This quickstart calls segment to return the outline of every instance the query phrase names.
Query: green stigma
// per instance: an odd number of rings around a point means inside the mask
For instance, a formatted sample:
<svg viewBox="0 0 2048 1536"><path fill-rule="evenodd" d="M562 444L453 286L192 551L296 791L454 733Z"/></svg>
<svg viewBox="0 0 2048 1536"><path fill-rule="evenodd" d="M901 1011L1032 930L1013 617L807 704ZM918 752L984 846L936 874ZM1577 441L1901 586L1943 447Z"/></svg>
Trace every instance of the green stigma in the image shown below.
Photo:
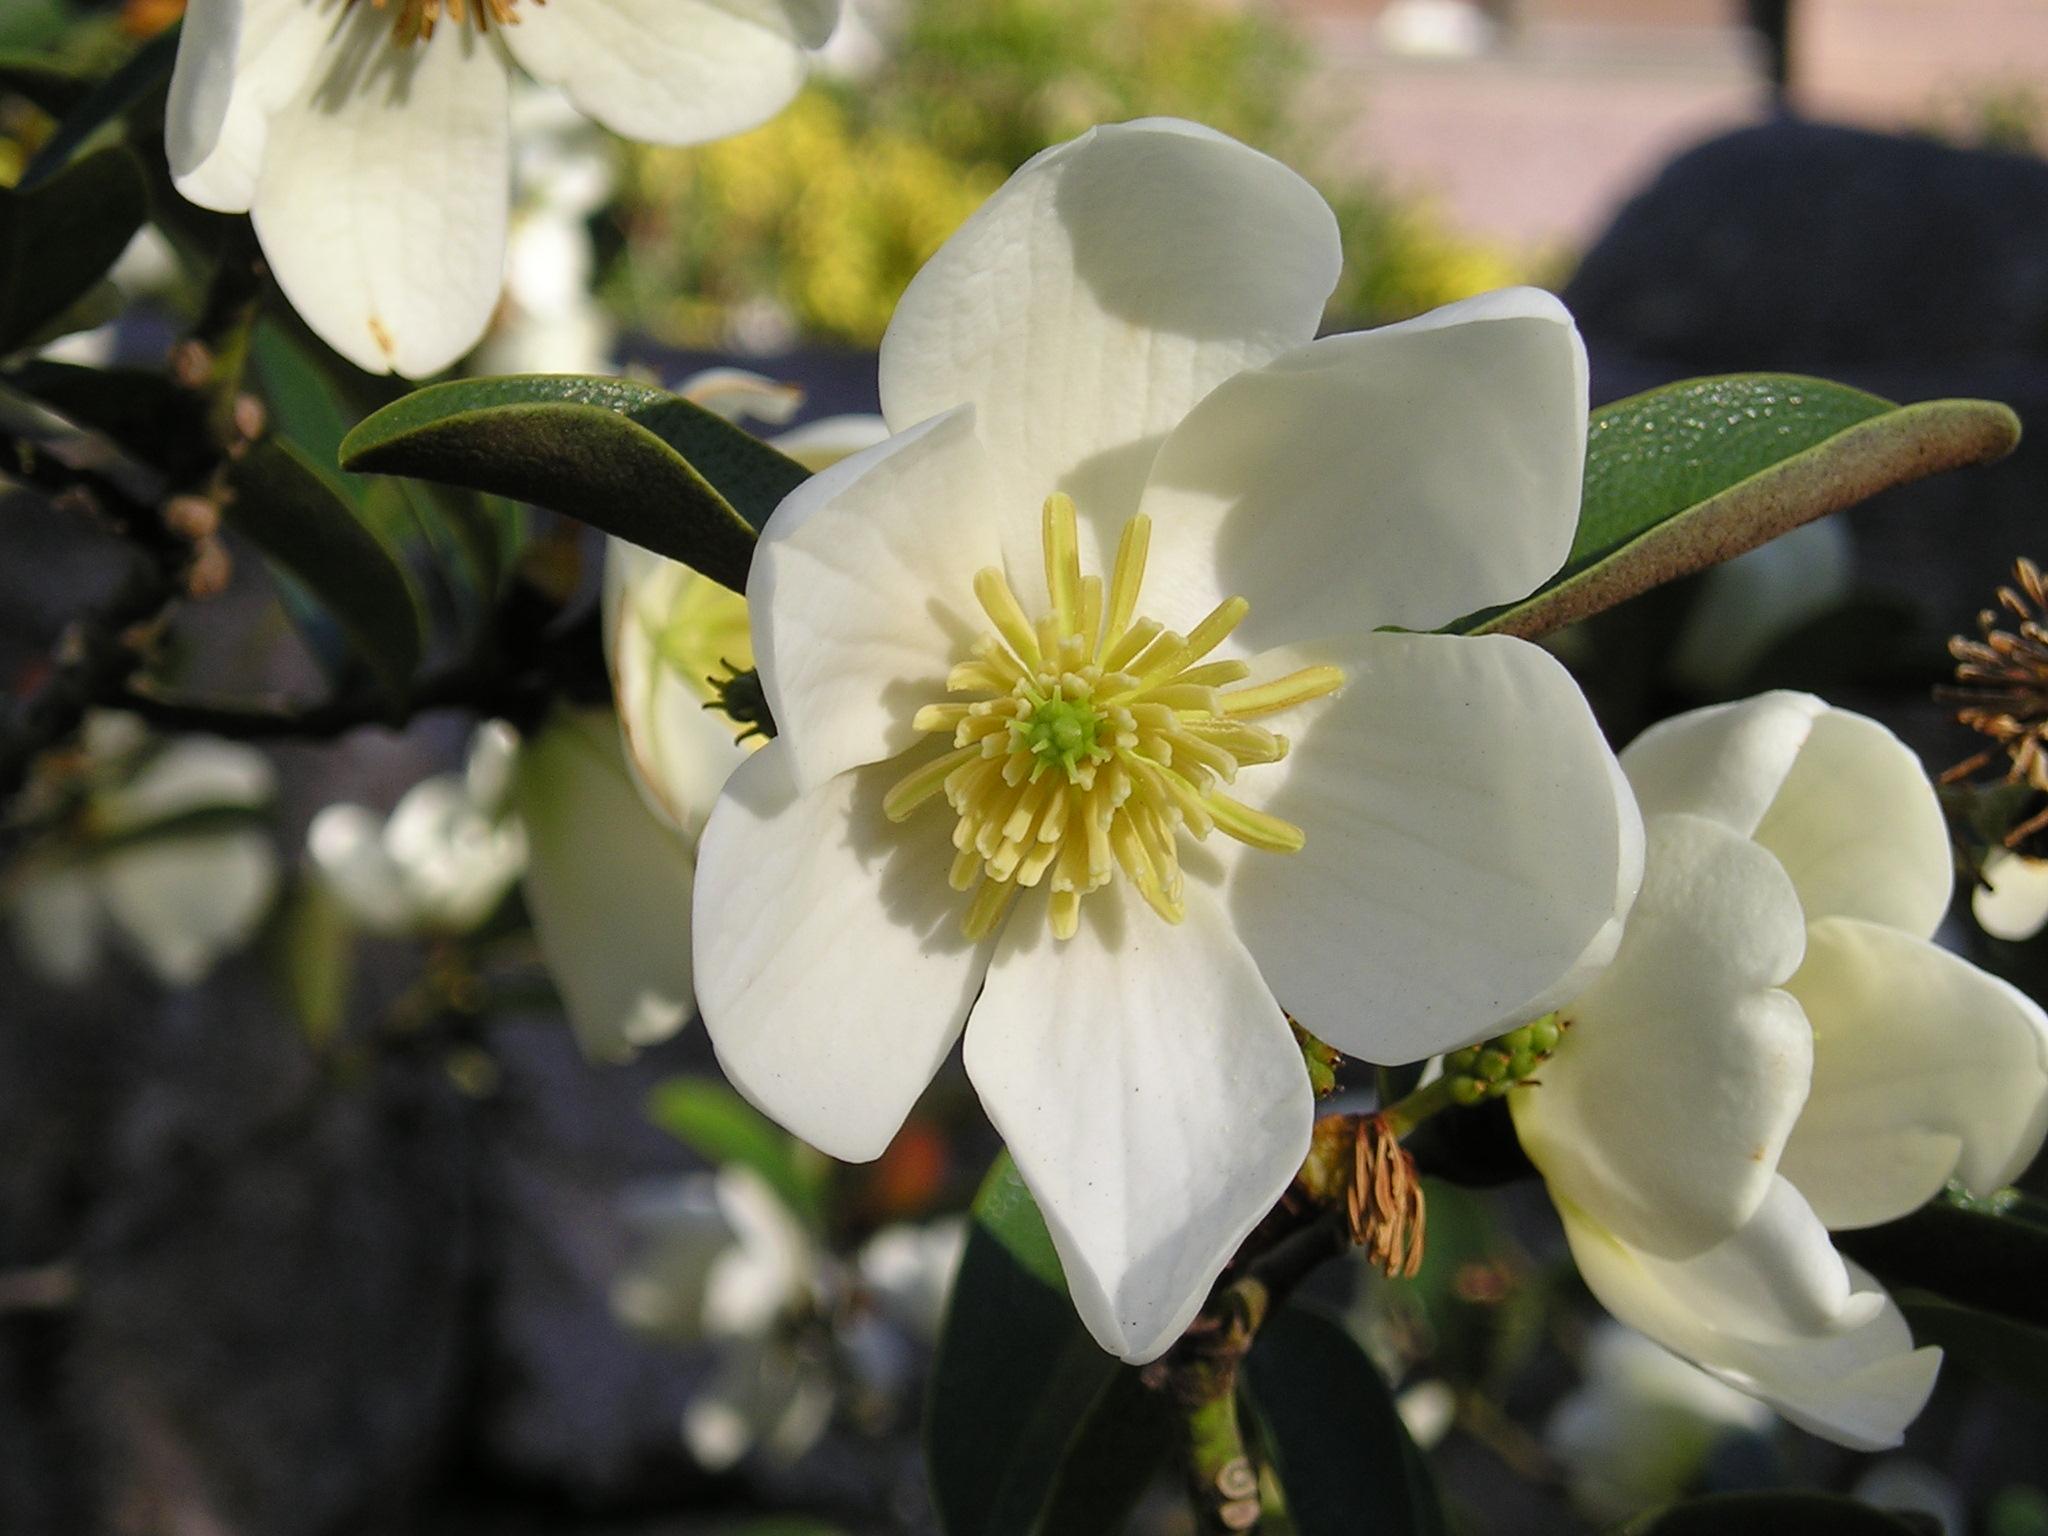
<svg viewBox="0 0 2048 1536"><path fill-rule="evenodd" d="M1044 765L1057 764L1071 781L1076 778L1079 763L1099 757L1098 738L1101 716L1089 703L1055 697L1038 704L1027 719L1013 725L1024 745L1042 761L1032 772L1034 782Z"/></svg>

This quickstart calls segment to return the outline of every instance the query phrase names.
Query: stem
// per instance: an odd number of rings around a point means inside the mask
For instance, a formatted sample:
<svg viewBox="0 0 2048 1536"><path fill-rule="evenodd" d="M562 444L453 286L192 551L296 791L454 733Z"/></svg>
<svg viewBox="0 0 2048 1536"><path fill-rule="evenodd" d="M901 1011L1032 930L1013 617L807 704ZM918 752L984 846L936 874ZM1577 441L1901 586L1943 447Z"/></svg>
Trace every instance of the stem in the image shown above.
<svg viewBox="0 0 2048 1536"><path fill-rule="evenodd" d="M1397 1138L1405 1139L1423 1122L1446 1109L1458 1107L1451 1091L1451 1078L1446 1074L1419 1088L1379 1112L1380 1119Z"/></svg>

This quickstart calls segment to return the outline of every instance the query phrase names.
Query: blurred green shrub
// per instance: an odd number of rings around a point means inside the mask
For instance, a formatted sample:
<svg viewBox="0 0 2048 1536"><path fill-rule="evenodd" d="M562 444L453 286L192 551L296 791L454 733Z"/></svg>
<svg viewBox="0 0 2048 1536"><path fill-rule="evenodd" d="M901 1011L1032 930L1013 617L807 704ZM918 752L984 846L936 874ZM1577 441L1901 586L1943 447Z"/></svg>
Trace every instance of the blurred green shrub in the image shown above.
<svg viewBox="0 0 2048 1536"><path fill-rule="evenodd" d="M1024 159L1099 122L1166 113L1194 118L1306 168L1315 164L1313 127L1297 110L1311 65L1301 39L1269 13L1184 0L907 0L880 63L861 79L820 77L787 112L758 131L705 147L630 149L622 210L628 260L612 262L606 295L625 323L682 346L765 344L799 335L864 346L876 343L905 284L948 234ZM1425 204L1393 195L1365 176L1344 184L1310 172L1338 212L1348 258L1333 312L1362 322L1396 318L1532 275L1531 257L1459 235Z"/></svg>

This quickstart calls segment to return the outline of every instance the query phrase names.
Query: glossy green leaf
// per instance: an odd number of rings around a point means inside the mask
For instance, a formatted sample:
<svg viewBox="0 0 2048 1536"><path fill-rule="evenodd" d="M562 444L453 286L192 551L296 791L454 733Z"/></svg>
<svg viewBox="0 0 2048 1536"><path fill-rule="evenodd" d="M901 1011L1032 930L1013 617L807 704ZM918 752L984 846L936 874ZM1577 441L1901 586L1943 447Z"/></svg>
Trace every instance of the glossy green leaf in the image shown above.
<svg viewBox="0 0 2048 1536"><path fill-rule="evenodd" d="M1289 1517L1300 1536L1347 1536L1366 1530L1381 1536L1442 1536L1446 1526L1432 1477L1404 1427L1384 1379L1352 1335L1329 1314L1295 1301L1267 1320L1244 1363L1243 1388L1265 1432Z"/></svg>
<svg viewBox="0 0 2048 1536"><path fill-rule="evenodd" d="M422 389L375 413L351 432L341 448L344 467L357 472L404 475L515 498L572 516L697 569L734 590L743 591L756 529L785 495L808 476L802 467L733 424L675 395L632 381L565 375L458 381Z"/></svg>
<svg viewBox="0 0 2048 1536"><path fill-rule="evenodd" d="M1929 1528L1914 1517L1884 1511L1846 1499L1810 1493L1723 1494L1694 1500L1638 1518L1624 1528L1624 1536L1771 1536L1930 1536Z"/></svg>
<svg viewBox="0 0 2048 1536"><path fill-rule="evenodd" d="M1663 583L1720 563L1819 517L1854 505L1881 491L1948 469L1994 461L2012 451L2020 436L2019 419L2004 405L1978 400L1943 400L1900 406L1843 385L1800 376L1759 374L1689 380L1622 400L1593 413L1580 523L1567 563L1536 594L1520 603L1470 616L1451 629L1536 637L1591 616Z"/></svg>
<svg viewBox="0 0 2048 1536"><path fill-rule="evenodd" d="M336 469L332 476L377 535L394 548L421 545L443 572L453 565L467 581L466 607L473 613L489 607L515 552L519 528L515 509L499 499L443 485L349 474ZM251 337L250 362L278 428L301 445L316 464L338 465L343 440L359 419L397 398L404 385L343 369L333 355L271 317L258 322Z"/></svg>
<svg viewBox="0 0 2048 1536"><path fill-rule="evenodd" d="M43 144L25 169L18 185L21 191L32 191L49 183L71 165L81 149L112 124L166 89L175 61L181 27L174 26L143 44L122 66L98 82L66 112L49 140Z"/></svg>
<svg viewBox="0 0 2048 1536"><path fill-rule="evenodd" d="M737 1164L758 1173L793 1211L817 1226L823 1222L822 1166L799 1141L777 1126L723 1084L702 1078L678 1077L659 1084L649 1097L648 1112L653 1122L717 1166Z"/></svg>
<svg viewBox="0 0 2048 1536"><path fill-rule="evenodd" d="M0 190L0 355L26 345L93 288L121 254L147 214L147 188L140 166L128 150L112 148L89 155L37 191Z"/></svg>
<svg viewBox="0 0 2048 1536"><path fill-rule="evenodd" d="M90 94L94 83L91 77L77 72L46 56L9 50L0 51L0 94L17 94L48 115L60 116L74 108Z"/></svg>
<svg viewBox="0 0 2048 1536"><path fill-rule="evenodd" d="M303 588L336 620L393 698L401 696L418 665L424 645L420 615L409 580L394 554L363 524L345 497L299 448L283 437L273 436L250 449L229 471L233 494L224 509L225 521Z"/></svg>
<svg viewBox="0 0 2048 1536"><path fill-rule="evenodd" d="M1057 1526L1098 1495L1104 1503L1093 1515L1120 1514L1141 1489L1163 1447L1156 1412L1119 1413L1112 1404L1132 1401L1135 1373L1099 1349L1078 1320L1043 1218L1006 1153L993 1165L973 1205L969 1237L940 1338L926 1406L924 1443L934 1502L945 1536L1068 1536L1069 1531L1114 1530L1115 1524Z"/></svg>
<svg viewBox="0 0 2048 1536"><path fill-rule="evenodd" d="M1837 1246L1893 1289L1912 1288L1954 1303L2038 1327L2048 1327L2048 1227L2019 1208L1965 1208L1943 1199L1899 1221L1868 1229L1834 1233Z"/></svg>

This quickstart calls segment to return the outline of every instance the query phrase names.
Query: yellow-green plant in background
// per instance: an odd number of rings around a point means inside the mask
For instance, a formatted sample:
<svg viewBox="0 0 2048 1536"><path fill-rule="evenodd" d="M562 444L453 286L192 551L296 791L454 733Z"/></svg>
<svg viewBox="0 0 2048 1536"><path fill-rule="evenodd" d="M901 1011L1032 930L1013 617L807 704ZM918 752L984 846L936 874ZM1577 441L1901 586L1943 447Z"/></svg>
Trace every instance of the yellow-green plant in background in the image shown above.
<svg viewBox="0 0 2048 1536"><path fill-rule="evenodd" d="M1298 162L1314 163L1302 142L1310 126L1292 117L1310 62L1296 35L1267 13L1189 0L905 0L881 66L861 80L820 79L783 115L755 132L698 149L633 151L622 212L630 261L615 263L607 292L627 323L675 344L709 348L770 343L800 335L864 346L876 343L904 285L941 242L1019 163L1095 123L1163 113L1191 117ZM1362 177L1347 186L1317 175L1343 225L1348 265L1333 310L1362 321L1394 318L1533 275L1528 257L1461 236L1422 203L1390 195Z"/></svg>

